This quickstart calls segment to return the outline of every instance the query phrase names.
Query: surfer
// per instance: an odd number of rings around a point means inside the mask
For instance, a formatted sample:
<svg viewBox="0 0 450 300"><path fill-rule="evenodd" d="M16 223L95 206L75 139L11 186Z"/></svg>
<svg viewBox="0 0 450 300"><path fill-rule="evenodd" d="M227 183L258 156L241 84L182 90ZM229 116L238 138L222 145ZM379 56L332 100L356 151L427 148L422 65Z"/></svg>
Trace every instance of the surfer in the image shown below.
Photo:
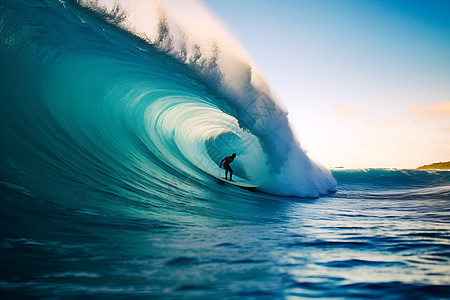
<svg viewBox="0 0 450 300"><path fill-rule="evenodd" d="M229 171L230 173L230 179L228 180L232 181L232 177L233 171L229 165L232 161L233 162L236 155L234 152L231 156L228 156L224 158L221 162L219 166L221 168L223 163L223 166L226 171L225 172L225 179L227 179L227 175Z"/></svg>

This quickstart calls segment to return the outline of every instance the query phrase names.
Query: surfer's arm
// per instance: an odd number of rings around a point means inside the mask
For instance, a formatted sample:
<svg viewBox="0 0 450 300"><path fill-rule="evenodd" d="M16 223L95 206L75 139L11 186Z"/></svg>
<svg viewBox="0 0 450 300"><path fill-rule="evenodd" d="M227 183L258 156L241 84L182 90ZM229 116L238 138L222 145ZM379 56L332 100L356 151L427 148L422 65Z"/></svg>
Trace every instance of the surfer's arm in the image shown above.
<svg viewBox="0 0 450 300"><path fill-rule="evenodd" d="M223 163L226 159L225 157L223 160L222 158L222 161L220 163L219 168L221 168Z"/></svg>

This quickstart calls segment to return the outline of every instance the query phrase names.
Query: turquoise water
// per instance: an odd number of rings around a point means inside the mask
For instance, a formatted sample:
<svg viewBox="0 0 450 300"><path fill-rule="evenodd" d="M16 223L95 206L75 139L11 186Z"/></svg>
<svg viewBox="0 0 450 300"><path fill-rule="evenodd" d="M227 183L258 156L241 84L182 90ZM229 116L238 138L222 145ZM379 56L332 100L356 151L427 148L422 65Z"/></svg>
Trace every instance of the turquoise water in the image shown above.
<svg viewBox="0 0 450 300"><path fill-rule="evenodd" d="M237 60L220 43L209 49L200 45L192 48L180 43L173 31L174 17L169 13L157 23L157 38L142 39L142 34L123 25L123 20L132 20L134 15L120 8L113 13L91 1L48 1L4 1L0 3L1 119L0 168L1 209L0 214L0 295L4 298L98 297L225 298L334 298L443 299L450 295L450 216L450 173L442 171L388 170L339 170L330 172L308 158L294 137L284 110L241 56ZM217 165L220 159L234 152L239 153L233 167L237 175L262 186L256 191L240 189L216 179L222 172ZM177 33L189 45L190 35Z"/></svg>

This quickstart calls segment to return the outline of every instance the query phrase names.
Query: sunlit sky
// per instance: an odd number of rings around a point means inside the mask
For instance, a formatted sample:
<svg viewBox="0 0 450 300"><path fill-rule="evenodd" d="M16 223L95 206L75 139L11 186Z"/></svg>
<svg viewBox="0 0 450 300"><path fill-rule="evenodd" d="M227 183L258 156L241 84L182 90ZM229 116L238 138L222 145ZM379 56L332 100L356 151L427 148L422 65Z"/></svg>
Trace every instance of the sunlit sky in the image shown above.
<svg viewBox="0 0 450 300"><path fill-rule="evenodd" d="M207 5L222 21L250 55L254 63L264 75L273 91L289 110L289 117L302 145L311 157L328 167L345 167L349 168L372 167L414 168L420 165L441 161L450 161L450 0L432 1L394 0L390 1L322 0L298 0L268 1L246 0L203 0Z"/></svg>

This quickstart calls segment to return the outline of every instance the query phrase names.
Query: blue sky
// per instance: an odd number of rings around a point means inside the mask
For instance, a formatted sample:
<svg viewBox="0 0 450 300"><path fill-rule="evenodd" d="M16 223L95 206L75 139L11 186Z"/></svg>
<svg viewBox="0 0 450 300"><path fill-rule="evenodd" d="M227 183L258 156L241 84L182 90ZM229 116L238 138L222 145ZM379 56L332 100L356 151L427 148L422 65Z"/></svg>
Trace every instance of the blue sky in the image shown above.
<svg viewBox="0 0 450 300"><path fill-rule="evenodd" d="M275 93L288 108L290 120L297 132L303 146L311 156L328 167L383 167L412 168L422 164L450 160L450 1L388 1L320 0L308 1L204 0L208 6L223 22L250 55L254 63L262 72Z"/></svg>

